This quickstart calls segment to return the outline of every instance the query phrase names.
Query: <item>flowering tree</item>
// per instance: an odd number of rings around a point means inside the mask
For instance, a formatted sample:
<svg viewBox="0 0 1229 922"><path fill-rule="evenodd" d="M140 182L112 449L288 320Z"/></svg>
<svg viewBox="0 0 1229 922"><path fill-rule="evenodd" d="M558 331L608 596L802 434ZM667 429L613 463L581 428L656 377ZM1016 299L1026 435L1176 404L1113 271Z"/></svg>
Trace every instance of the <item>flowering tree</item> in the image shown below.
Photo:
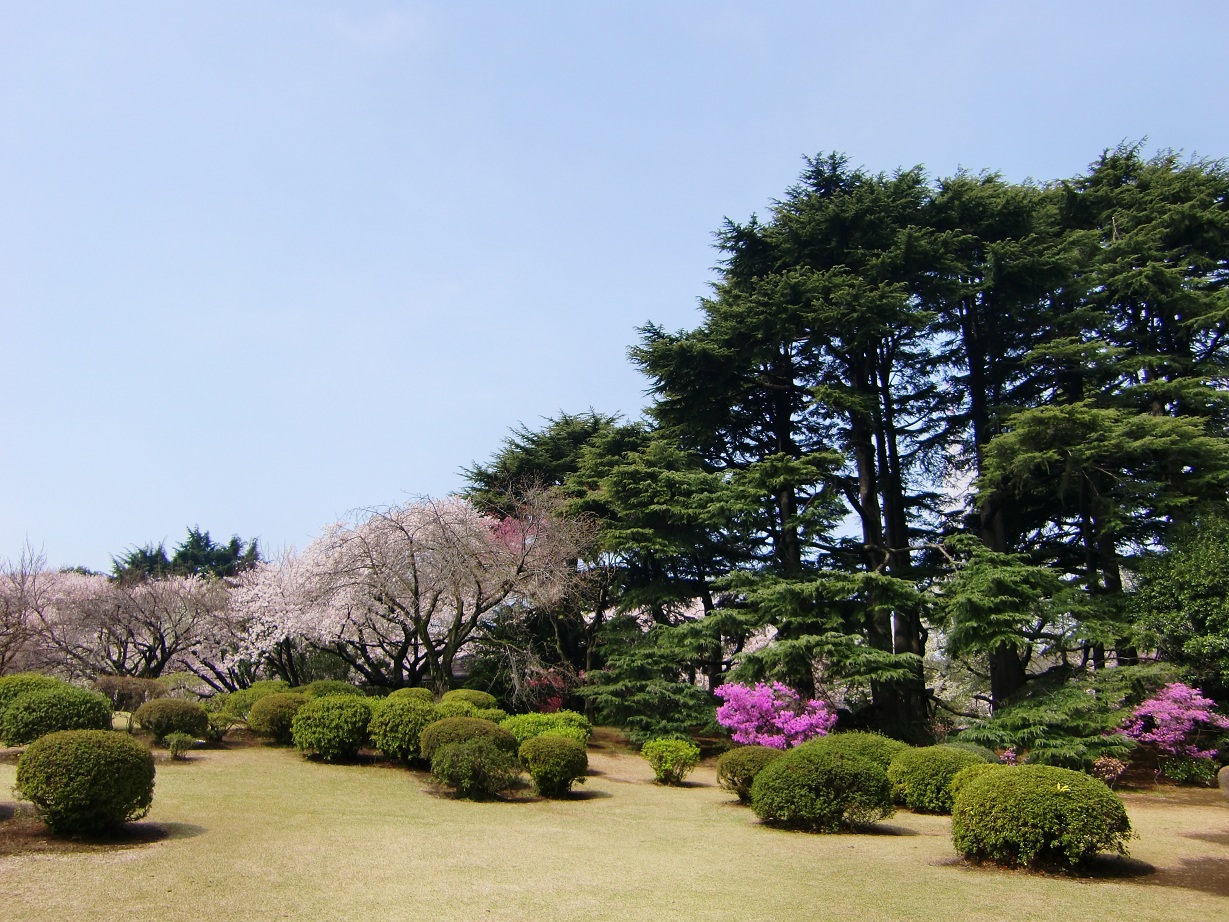
<svg viewBox="0 0 1229 922"><path fill-rule="evenodd" d="M1166 755L1197 759L1211 759L1217 754L1217 749L1206 747L1206 736L1210 731L1229 730L1229 719L1213 711L1214 702L1200 694L1198 690L1182 683L1171 683L1137 707L1124 725L1124 734L1142 743L1150 744Z"/></svg>
<svg viewBox="0 0 1229 922"><path fill-rule="evenodd" d="M789 748L814 737L826 735L836 723L837 717L824 701L814 699L805 700L796 692L781 683L775 682L770 684L758 683L753 687L732 683L720 686L713 691L724 702L717 710L718 723L732 731L732 739L738 743L762 745L780 749Z"/></svg>
<svg viewBox="0 0 1229 922"><path fill-rule="evenodd" d="M36 665L38 614L47 607L47 575L44 570L44 559L27 546L17 562L0 561L0 676Z"/></svg>

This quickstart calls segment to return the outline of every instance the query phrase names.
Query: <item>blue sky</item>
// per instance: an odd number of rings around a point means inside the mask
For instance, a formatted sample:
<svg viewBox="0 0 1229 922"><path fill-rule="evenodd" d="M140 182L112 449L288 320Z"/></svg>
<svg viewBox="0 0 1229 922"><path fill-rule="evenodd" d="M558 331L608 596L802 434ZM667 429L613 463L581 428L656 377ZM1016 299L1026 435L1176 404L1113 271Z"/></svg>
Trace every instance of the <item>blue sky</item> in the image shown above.
<svg viewBox="0 0 1229 922"><path fill-rule="evenodd" d="M739 220L764 210L800 173L803 155L838 150L875 172L923 163L933 175L990 168L1012 179L1068 177L1124 138L1216 158L1229 155L1223 38L1229 31L1227 3L1043 2L1013 3L567 2L16 2L0 0L0 394L0 557L16 557L27 540L54 564L107 568L111 555L149 540L176 543L193 523L221 538L258 536L267 549L302 545L348 510L459 489L461 467L491 456L511 427L564 411L641 412L645 382L625 358L641 323L694 327L715 259L711 237L726 215Z"/></svg>

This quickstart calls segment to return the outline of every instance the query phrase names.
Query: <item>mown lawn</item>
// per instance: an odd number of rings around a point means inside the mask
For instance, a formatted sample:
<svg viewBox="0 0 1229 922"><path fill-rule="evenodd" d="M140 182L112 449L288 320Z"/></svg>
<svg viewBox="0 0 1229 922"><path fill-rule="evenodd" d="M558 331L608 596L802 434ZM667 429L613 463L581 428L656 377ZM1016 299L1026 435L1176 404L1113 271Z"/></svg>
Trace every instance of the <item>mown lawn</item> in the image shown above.
<svg viewBox="0 0 1229 922"><path fill-rule="evenodd" d="M31 851L11 836L0 852L0 914L6 922L25 920L266 920L545 920L633 922L640 920L837 920L841 922L1029 920L1167 922L1224 917L1229 908L1229 803L1213 791L1169 791L1125 796L1138 838L1130 862L1103 862L1094 877L1070 878L966 867L954 858L947 818L900 813L873 835L814 836L768 829L717 787L711 765L699 768L687 788L658 788L640 758L609 748L590 753L595 773L572 800L473 804L435 796L423 776L386 765L332 766L309 763L291 750L254 747L196 753L188 763L159 762L154 810L123 847L85 844ZM13 764L0 764L0 847L6 830L34 827L12 803Z"/></svg>

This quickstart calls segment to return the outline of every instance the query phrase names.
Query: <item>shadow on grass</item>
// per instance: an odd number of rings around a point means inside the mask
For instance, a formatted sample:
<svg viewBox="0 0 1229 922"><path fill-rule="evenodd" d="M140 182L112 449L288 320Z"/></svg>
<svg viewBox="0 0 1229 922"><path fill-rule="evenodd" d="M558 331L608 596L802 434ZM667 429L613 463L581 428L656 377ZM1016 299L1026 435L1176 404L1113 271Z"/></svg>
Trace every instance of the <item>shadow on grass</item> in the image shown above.
<svg viewBox="0 0 1229 922"><path fill-rule="evenodd" d="M5 803L0 805L0 857L27 854L63 854L125 850L144 847L164 841L192 838L206 833L205 827L190 823L139 821L125 824L120 829L103 834L56 835L41 821L32 805Z"/></svg>
<svg viewBox="0 0 1229 922"><path fill-rule="evenodd" d="M1183 833L1184 837L1223 846L1229 847L1229 832L1224 833Z"/></svg>
<svg viewBox="0 0 1229 922"><path fill-rule="evenodd" d="M606 791L573 789L565 797L553 799L565 801L586 801L590 800L612 798L614 795Z"/></svg>

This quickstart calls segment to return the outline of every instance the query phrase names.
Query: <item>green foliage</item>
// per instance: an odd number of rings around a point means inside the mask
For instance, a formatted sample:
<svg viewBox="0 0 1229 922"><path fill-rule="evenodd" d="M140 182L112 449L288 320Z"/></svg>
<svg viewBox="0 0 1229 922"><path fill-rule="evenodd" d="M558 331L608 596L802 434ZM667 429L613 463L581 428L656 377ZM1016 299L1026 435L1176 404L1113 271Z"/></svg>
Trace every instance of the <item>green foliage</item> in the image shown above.
<svg viewBox="0 0 1229 922"><path fill-rule="evenodd" d="M103 695L68 686L29 691L18 696L10 702L3 715L2 736L5 744L11 746L23 745L51 732L69 730L110 730L112 712L110 703Z"/></svg>
<svg viewBox="0 0 1229 922"><path fill-rule="evenodd" d="M1208 787L1214 787L1217 782L1217 773L1220 767L1219 763L1212 759L1177 756L1167 756L1160 759L1160 771L1165 778L1175 784Z"/></svg>
<svg viewBox="0 0 1229 922"><path fill-rule="evenodd" d="M420 752L423 759L431 761L439 748L445 745L463 742L482 737L489 737L496 746L514 756L518 748L517 739L509 732L493 722L471 717L460 717L449 717L435 721L422 730L420 740Z"/></svg>
<svg viewBox="0 0 1229 922"><path fill-rule="evenodd" d="M238 719L224 713L216 712L208 712L208 727L201 737L208 742L216 744L222 742L227 732L240 723Z"/></svg>
<svg viewBox="0 0 1229 922"><path fill-rule="evenodd" d="M420 696L403 695L398 697L390 696L382 710L371 718L369 729L372 744L388 758L407 763L418 758L421 750L421 736L424 728L441 719L439 711L429 697L425 700Z"/></svg>
<svg viewBox="0 0 1229 922"><path fill-rule="evenodd" d="M392 691L388 696L389 700L404 698L408 698L418 700L430 704L435 704L435 697L433 693L430 689L423 687L404 687Z"/></svg>
<svg viewBox="0 0 1229 922"><path fill-rule="evenodd" d="M169 734L162 740L170 756L174 760L180 760L185 752L193 748L196 744L196 739L190 735L176 732Z"/></svg>
<svg viewBox="0 0 1229 922"><path fill-rule="evenodd" d="M975 743L963 741L957 741L944 743L947 747L966 751L977 755L985 761L995 763L999 762L999 757L997 753L987 747Z"/></svg>
<svg viewBox="0 0 1229 922"><path fill-rule="evenodd" d="M252 708L257 701L270 694L288 692L291 687L283 680L260 680L253 683L247 688L217 696L209 701L214 710L243 720L247 719Z"/></svg>
<svg viewBox="0 0 1229 922"><path fill-rule="evenodd" d="M952 779L958 771L972 764L986 764L986 760L979 754L947 746L939 745L905 750L894 757L887 774L893 785L893 798L918 812L950 814L952 805L949 787Z"/></svg>
<svg viewBox="0 0 1229 922"><path fill-rule="evenodd" d="M751 803L751 789L755 778L763 768L784 754L782 750L756 745L735 747L721 755L717 762L717 774L719 786L736 795L742 803Z"/></svg>
<svg viewBox="0 0 1229 922"><path fill-rule="evenodd" d="M586 745L592 733L592 726L587 718L577 712L565 709L550 713L532 713L516 715L506 718L500 722L501 726L513 734L519 745L531 738L540 734L549 732L573 738Z"/></svg>
<svg viewBox="0 0 1229 922"><path fill-rule="evenodd" d="M763 768L753 781L751 795L752 809L763 822L781 827L828 833L862 826L891 815L894 811L889 780L884 770L874 763L833 748L807 744L787 752Z"/></svg>
<svg viewBox="0 0 1229 922"><path fill-rule="evenodd" d="M321 698L330 696L347 695L365 697L364 692L352 684L341 680L321 679L310 683L301 690L311 698Z"/></svg>
<svg viewBox="0 0 1229 922"><path fill-rule="evenodd" d="M34 803L43 819L53 831L61 834L103 832L144 816L152 803L155 771L152 754L147 747L127 734L106 730L71 730L47 734L28 746L18 761L15 789L24 798Z"/></svg>
<svg viewBox="0 0 1229 922"><path fill-rule="evenodd" d="M299 709L310 700L306 694L287 692L276 692L261 696L252 704L248 719L249 727L258 734L270 737L278 744L289 745L293 742L293 720Z"/></svg>
<svg viewBox="0 0 1229 922"><path fill-rule="evenodd" d="M473 689L461 688L446 691L441 698L441 703L453 701L464 701L470 703L476 709L490 709L498 707L498 702L494 695L484 691Z"/></svg>
<svg viewBox="0 0 1229 922"><path fill-rule="evenodd" d="M102 675L94 680L94 690L107 697L115 711L133 712L145 701L167 694L164 688L158 680L122 675Z"/></svg>
<svg viewBox="0 0 1229 922"><path fill-rule="evenodd" d="M896 755L910 748L908 744L877 733L865 731L844 731L811 740L799 747L821 748L825 750L872 762L886 772Z"/></svg>
<svg viewBox="0 0 1229 922"><path fill-rule="evenodd" d="M460 699L446 700L442 699L435 705L441 717L474 717L478 709L469 701Z"/></svg>
<svg viewBox="0 0 1229 922"><path fill-rule="evenodd" d="M689 741L671 738L649 740L642 745L641 754L649 763L654 771L657 783L670 785L679 784L698 764L700 753L699 747Z"/></svg>
<svg viewBox="0 0 1229 922"><path fill-rule="evenodd" d="M1112 850L1125 855L1132 832L1123 802L1103 783L1080 772L1052 766L1021 765L988 772L964 786L956 798L952 815L952 838L957 851L968 858L1015 866L1038 867L1053 865L1076 866L1099 851Z"/></svg>
<svg viewBox="0 0 1229 922"><path fill-rule="evenodd" d="M458 796L471 799L486 799L494 797L514 786L521 775L521 767L515 755L502 746L491 736L477 736L466 740L439 745L431 759L432 780L453 790Z"/></svg>
<svg viewBox="0 0 1229 922"><path fill-rule="evenodd" d="M313 754L327 762L353 760L368 740L368 726L371 720L371 710L366 698L347 694L338 694L311 698L299 708L292 721L292 739L296 747L306 754Z"/></svg>
<svg viewBox="0 0 1229 922"><path fill-rule="evenodd" d="M148 701L139 707L134 716L137 722L154 736L155 740L160 742L167 735L173 732L185 733L197 739L209 731L209 715L200 704L177 698L160 698Z"/></svg>
<svg viewBox="0 0 1229 922"><path fill-rule="evenodd" d="M1012 767L999 762L981 762L968 765L956 772L952 777L949 787L949 792L953 802L963 788L974 780L989 772Z"/></svg>
<svg viewBox="0 0 1229 922"><path fill-rule="evenodd" d="M521 760L533 780L536 792L541 796L558 797L567 793L575 782L583 783L588 767L587 751L583 742L548 733L531 737L521 744L518 753Z"/></svg>
<svg viewBox="0 0 1229 922"><path fill-rule="evenodd" d="M509 716L507 712L501 708L495 707L490 708L477 708L469 715L481 719L488 720L495 723L501 723Z"/></svg>
<svg viewBox="0 0 1229 922"><path fill-rule="evenodd" d="M235 535L225 545L212 541L208 531L201 531L198 525L189 528L186 539L175 548L173 555L169 557L163 544L152 544L132 549L113 559L113 574L120 579L156 578L171 575L197 575L207 577L231 577L261 562L257 541L245 542Z"/></svg>
<svg viewBox="0 0 1229 922"><path fill-rule="evenodd" d="M46 689L68 687L68 683L52 677L36 673L28 672L14 674L0 677L0 726L2 726L4 713L10 703L19 696L27 692Z"/></svg>

